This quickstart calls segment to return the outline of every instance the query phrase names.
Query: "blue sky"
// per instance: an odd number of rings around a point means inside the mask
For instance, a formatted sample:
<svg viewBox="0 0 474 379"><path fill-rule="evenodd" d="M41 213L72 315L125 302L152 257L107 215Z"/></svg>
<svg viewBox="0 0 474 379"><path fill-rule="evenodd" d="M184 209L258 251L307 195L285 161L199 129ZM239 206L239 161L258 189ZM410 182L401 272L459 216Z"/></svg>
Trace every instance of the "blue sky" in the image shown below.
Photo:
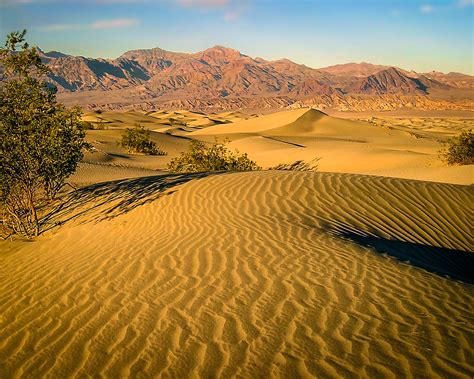
<svg viewBox="0 0 474 379"><path fill-rule="evenodd" d="M331 0L98 0L0 0L0 28L2 39L12 30L28 29L28 40L46 51L55 50L71 54L92 57L114 58L131 49L159 47L173 51L196 52L215 45L223 45L237 49L247 55L269 59L285 58L317 68L339 63L364 62L393 65L421 72L436 70L445 72L454 71L474 74L474 0Z"/></svg>

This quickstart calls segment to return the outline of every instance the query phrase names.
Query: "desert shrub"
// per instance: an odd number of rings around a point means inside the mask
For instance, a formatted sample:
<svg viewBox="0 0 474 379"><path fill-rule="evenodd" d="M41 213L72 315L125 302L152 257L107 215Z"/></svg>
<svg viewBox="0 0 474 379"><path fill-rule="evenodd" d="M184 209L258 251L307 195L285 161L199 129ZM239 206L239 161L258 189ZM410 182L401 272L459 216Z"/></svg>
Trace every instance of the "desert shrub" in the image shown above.
<svg viewBox="0 0 474 379"><path fill-rule="evenodd" d="M98 120L100 121L94 123L93 125L93 129L96 130L101 130L108 129L108 124L102 119Z"/></svg>
<svg viewBox="0 0 474 379"><path fill-rule="evenodd" d="M69 110L56 101L56 89L45 82L45 76L48 70L43 64L36 49L29 47L24 38L27 31L13 32L8 35L5 48L0 49L0 66L4 68L0 85L0 236L17 234L29 237L40 234L40 213L65 184L65 179L75 171L78 163L83 157L83 149L88 147L80 119L81 111L77 108Z"/></svg>
<svg viewBox="0 0 474 379"><path fill-rule="evenodd" d="M85 121L81 121L81 125L83 130L94 130L94 126L91 122Z"/></svg>
<svg viewBox="0 0 474 379"><path fill-rule="evenodd" d="M318 167L318 163L321 158L314 158L314 159L308 162L307 162L303 160L298 160L292 163L282 163L270 168L270 170L274 170L295 171L317 171Z"/></svg>
<svg viewBox="0 0 474 379"><path fill-rule="evenodd" d="M122 136L121 143L120 141L119 145L125 148L130 153L141 153L151 155L166 155L166 153L159 149L155 142L150 140L150 131L145 129L142 125L136 125L135 128L127 128Z"/></svg>
<svg viewBox="0 0 474 379"><path fill-rule="evenodd" d="M463 131L459 136L451 138L446 142L443 148L440 152L441 159L452 165L458 164L459 165L465 165L474 164L474 140L473 135L471 130Z"/></svg>
<svg viewBox="0 0 474 379"><path fill-rule="evenodd" d="M171 172L195 172L218 171L248 171L259 170L260 168L255 162L249 159L246 153L241 154L237 151L233 152L226 146L227 142L221 143L217 141L209 148L201 141L192 140L189 147L188 151L183 152L169 163L168 167Z"/></svg>
<svg viewBox="0 0 474 379"><path fill-rule="evenodd" d="M170 116L169 121L170 123L176 125L187 126L187 123L181 120L175 118L171 118Z"/></svg>

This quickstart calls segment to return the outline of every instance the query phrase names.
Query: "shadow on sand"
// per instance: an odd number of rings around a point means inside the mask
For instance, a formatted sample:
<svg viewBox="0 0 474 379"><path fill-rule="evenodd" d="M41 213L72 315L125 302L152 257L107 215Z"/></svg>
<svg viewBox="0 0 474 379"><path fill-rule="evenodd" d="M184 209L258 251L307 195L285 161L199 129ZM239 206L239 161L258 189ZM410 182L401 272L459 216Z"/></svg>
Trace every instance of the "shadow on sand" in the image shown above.
<svg viewBox="0 0 474 379"><path fill-rule="evenodd" d="M212 173L170 174L121 180L96 184L79 189L69 194L65 200L57 206L41 220L42 232L47 231L71 221L81 216L91 216L82 218L80 224L92 222L97 223L104 220L111 219L128 212L140 206L153 201L163 196L172 194L176 191L175 187L190 181L204 178L213 175L225 174L222 171Z"/></svg>
<svg viewBox="0 0 474 379"><path fill-rule="evenodd" d="M359 235L353 232L345 231L340 233L341 236L358 244L363 246L372 248L377 252L394 258L400 261L406 262L413 266L420 268L438 275L448 277L455 280L459 280L470 284L474 284L474 253L451 249L394 240L390 240L379 237Z"/></svg>

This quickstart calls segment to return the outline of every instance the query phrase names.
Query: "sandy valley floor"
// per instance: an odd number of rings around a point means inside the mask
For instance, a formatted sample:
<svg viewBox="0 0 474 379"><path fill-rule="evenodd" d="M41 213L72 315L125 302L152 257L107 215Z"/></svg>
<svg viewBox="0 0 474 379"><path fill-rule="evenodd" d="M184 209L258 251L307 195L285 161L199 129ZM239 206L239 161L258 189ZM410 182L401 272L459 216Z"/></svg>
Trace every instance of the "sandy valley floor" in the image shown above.
<svg viewBox="0 0 474 379"><path fill-rule="evenodd" d="M472 238L473 166L448 167L438 159L439 141L472 126L472 119L422 122L372 119L367 122L333 118L314 110L298 109L258 117L236 113L205 115L190 112L154 113L88 114L89 121L100 122L103 129L90 131L87 138L95 145L96 153L89 153L72 181L82 189L67 196L65 204L54 211L47 220L48 231L34 241L0 241L0 378L21 377L181 377L286 377L472 377L474 373L474 248ZM230 139L230 146L246 152L264 168L298 159L319 158L319 172L294 172L272 171L170 175L162 171L171 158L187 148L190 137L211 142L216 137ZM124 128L138 121L152 131L152 138L169 154L164 157L130 156L115 144Z"/></svg>

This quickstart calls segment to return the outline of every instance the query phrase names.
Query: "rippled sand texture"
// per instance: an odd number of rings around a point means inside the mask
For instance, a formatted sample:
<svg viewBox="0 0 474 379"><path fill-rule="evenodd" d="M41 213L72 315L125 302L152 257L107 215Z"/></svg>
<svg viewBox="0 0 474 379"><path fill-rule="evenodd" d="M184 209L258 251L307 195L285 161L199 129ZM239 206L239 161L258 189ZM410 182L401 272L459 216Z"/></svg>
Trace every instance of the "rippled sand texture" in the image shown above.
<svg viewBox="0 0 474 379"><path fill-rule="evenodd" d="M144 377L409 377L471 377L474 373L474 288L472 284L473 251L469 215L472 202L472 187L342 174L268 172L255 173L152 177L96 185L83 190L47 222L65 222L35 242L2 243L0 258L0 377ZM459 282L440 275L465 280ZM412 264L400 262L409 258Z"/></svg>

